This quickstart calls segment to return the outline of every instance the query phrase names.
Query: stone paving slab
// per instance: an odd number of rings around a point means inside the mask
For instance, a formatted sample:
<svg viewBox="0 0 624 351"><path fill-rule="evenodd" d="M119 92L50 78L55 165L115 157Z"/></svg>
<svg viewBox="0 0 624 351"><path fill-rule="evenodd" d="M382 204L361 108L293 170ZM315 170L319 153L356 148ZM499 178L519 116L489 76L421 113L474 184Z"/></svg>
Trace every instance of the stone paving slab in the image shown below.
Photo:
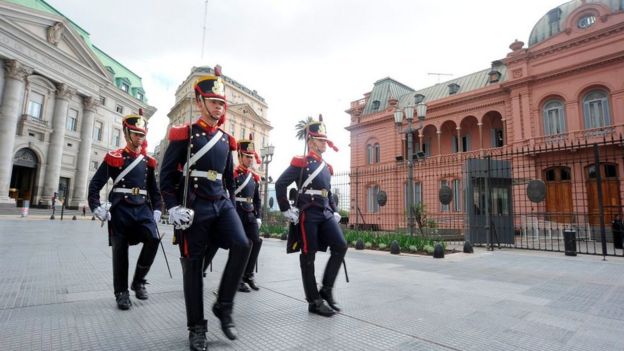
<svg viewBox="0 0 624 351"><path fill-rule="evenodd" d="M478 249L472 255L460 253L448 255L443 259L412 255L391 255L386 252L349 250L347 255L350 283L346 283L342 271L335 286L335 295L344 311L331 319L309 314L304 300L297 255L286 255L283 241L266 239L259 259L257 280L261 288L259 292L237 294L234 317L241 337L235 341L226 340L210 310L227 255L223 250L216 255L212 271L205 280L205 304L210 350L579 350L624 350L624 259L619 257L565 256L561 253L526 251L506 249L489 252ZM160 250L148 278L149 301L141 301L133 297L131 311L117 311L112 291L111 251L107 244L106 232L96 220L51 221L44 215L16 218L12 215L0 218L0 350L187 350L188 346L180 264L177 246L171 245L171 227L161 226L161 232L166 234L164 245L174 277L170 279ZM328 254L317 255L317 275L320 279ZM131 276L140 248L130 248Z"/></svg>

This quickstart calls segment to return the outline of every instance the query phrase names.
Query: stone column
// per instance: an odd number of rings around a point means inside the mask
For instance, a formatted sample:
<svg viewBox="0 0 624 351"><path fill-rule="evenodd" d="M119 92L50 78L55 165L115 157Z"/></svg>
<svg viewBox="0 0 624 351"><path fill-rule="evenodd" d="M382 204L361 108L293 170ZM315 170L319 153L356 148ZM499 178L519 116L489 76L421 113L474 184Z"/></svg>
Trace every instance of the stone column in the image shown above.
<svg viewBox="0 0 624 351"><path fill-rule="evenodd" d="M68 111L69 101L69 97L76 92L65 84L58 84L57 87L52 124L52 133L50 139L50 143L47 155L47 166L43 186L42 201L51 204L51 199L53 195L58 189L63 151L65 141L66 119Z"/></svg>
<svg viewBox="0 0 624 351"><path fill-rule="evenodd" d="M441 136L442 132L441 130L437 130L437 140L438 154L441 155L442 155L441 144Z"/></svg>
<svg viewBox="0 0 624 351"><path fill-rule="evenodd" d="M464 149L463 151L463 145L461 135L461 129L458 125L458 127L456 127L457 133L457 153L461 153L465 151Z"/></svg>
<svg viewBox="0 0 624 351"><path fill-rule="evenodd" d="M481 149L482 150L484 145L483 142L483 124L482 122L478 122L479 138L479 149Z"/></svg>
<svg viewBox="0 0 624 351"><path fill-rule="evenodd" d="M0 203L11 203L15 201L8 197L11 177L15 143L18 120L21 114L25 85L25 78L32 73L32 68L23 65L15 60L6 60L4 67L6 72L5 77L5 82L0 109Z"/></svg>
<svg viewBox="0 0 624 351"><path fill-rule="evenodd" d="M77 168L73 197L71 201L71 205L80 207L86 204L87 196L87 187L89 171L89 164L91 152L93 129L94 119L96 111L96 100L92 97L85 97L83 101L84 105L83 114L81 124L81 138L78 155Z"/></svg>

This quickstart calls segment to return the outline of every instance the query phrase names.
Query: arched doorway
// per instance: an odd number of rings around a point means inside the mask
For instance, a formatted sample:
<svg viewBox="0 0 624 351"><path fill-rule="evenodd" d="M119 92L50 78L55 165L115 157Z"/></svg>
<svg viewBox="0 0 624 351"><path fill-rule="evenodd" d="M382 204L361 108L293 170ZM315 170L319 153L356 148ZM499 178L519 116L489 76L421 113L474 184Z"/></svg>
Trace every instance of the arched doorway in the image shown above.
<svg viewBox="0 0 624 351"><path fill-rule="evenodd" d="M571 168L563 166L547 168L543 174L546 186L546 218L550 221L561 223L569 223L574 221L573 212Z"/></svg>
<svg viewBox="0 0 624 351"><path fill-rule="evenodd" d="M620 212L621 208L619 180L617 165L610 163L602 163L597 170L594 164L586 167L586 185L588 201L588 205L589 223L593 225L600 225L600 204L598 200L598 186L597 181L598 171L600 171L601 181L601 187L603 200L604 218L605 223L609 223L613 220L614 216Z"/></svg>
<svg viewBox="0 0 624 351"><path fill-rule="evenodd" d="M27 200L32 202L36 173L39 164L37 155L30 148L22 148L16 152L14 157L10 183L9 196L15 199L18 206L22 205L23 200Z"/></svg>

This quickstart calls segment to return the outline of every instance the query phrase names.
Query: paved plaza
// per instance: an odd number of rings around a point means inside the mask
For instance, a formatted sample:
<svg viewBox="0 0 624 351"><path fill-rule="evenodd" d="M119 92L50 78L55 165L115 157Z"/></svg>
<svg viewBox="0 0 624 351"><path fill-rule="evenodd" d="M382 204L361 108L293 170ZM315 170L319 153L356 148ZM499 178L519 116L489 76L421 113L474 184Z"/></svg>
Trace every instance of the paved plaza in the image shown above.
<svg viewBox="0 0 624 351"><path fill-rule="evenodd" d="M334 294L344 311L331 319L309 314L304 300L297 255L286 255L284 241L265 239L259 259L258 292L236 294L234 317L240 335L237 341L227 341L210 309L227 254L222 250L216 256L213 270L205 280L205 297L209 350L591 350L624 350L624 259L580 255L572 258L561 253L532 252L508 249L492 251L477 250L474 254L452 254L443 259L411 255L392 255L386 252L348 250L347 257L349 283L345 283L344 272L340 273ZM178 249L171 242L171 226L160 226L173 277L169 278L161 249L148 277L149 300L141 301L133 297L131 311L118 311L113 297L111 251L107 244L106 232L96 220L50 220L45 215L22 218L12 215L0 217L0 350L189 350ZM319 281L328 256L320 253L317 257L317 276ZM130 249L132 271L140 247Z"/></svg>

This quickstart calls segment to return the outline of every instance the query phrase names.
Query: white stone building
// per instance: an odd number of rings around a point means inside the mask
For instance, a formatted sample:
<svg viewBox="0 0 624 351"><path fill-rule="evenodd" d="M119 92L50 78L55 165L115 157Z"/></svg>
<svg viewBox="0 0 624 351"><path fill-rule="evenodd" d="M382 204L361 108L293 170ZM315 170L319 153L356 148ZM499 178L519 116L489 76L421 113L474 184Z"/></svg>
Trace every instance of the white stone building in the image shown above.
<svg viewBox="0 0 624 351"><path fill-rule="evenodd" d="M25 199L32 204L49 205L54 194L71 208L86 204L88 182L107 151L125 145L121 124L122 116L143 108L147 119L157 110L147 104L140 77L93 45L87 32L44 1L39 0L0 1L0 68L0 116L0 203L16 203L19 207Z"/></svg>

